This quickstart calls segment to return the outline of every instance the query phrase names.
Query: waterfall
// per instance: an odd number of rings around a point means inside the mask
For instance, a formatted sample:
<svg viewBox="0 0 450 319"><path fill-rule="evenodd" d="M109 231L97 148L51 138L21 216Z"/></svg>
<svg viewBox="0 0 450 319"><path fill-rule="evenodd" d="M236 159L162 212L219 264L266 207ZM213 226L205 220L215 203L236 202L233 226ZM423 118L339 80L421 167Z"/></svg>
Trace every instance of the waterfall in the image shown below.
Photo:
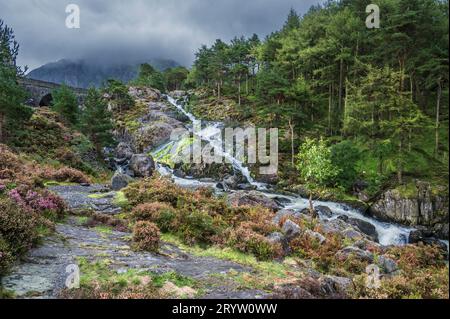
<svg viewBox="0 0 450 319"><path fill-rule="evenodd" d="M250 184L256 186L257 190L270 198L284 198L288 203L283 205L285 209L290 209L299 211L305 208L309 207L309 200L295 195L288 196L270 192L266 184L257 182L251 177L249 169L240 161L231 154L224 152L221 141L213 138L220 133L224 123L216 122L208 122L206 127L195 133L203 140L209 143L217 154L227 159L233 166L237 170L245 177ZM314 206L323 205L328 207L332 210L334 214L332 218L327 218L321 215L321 218L330 220L338 218L340 216L345 216L368 222L374 226L378 234L380 244L385 245L403 245L408 243L409 234L415 229L391 223L382 222L370 217L366 216L359 211L343 204L331 202L314 201ZM175 177L171 169L158 164L158 171L164 176L171 176L176 184L186 187L200 187L198 186L216 187L215 183L201 181L193 179ZM168 102L189 118L194 126L199 126L201 121L192 114L186 111L183 105L170 96L166 96ZM158 149L161 150L169 144L174 142L170 142Z"/></svg>

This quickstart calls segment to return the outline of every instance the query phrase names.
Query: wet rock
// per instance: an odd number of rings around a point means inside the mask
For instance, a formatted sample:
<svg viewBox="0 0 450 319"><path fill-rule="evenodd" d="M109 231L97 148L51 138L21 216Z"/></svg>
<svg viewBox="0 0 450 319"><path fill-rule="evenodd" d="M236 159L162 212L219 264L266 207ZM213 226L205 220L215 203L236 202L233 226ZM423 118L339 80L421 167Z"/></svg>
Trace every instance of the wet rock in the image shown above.
<svg viewBox="0 0 450 319"><path fill-rule="evenodd" d="M290 220L287 220L284 224L282 228L282 230L288 240L292 240L293 239L301 234L301 228L295 223Z"/></svg>
<svg viewBox="0 0 450 319"><path fill-rule="evenodd" d="M329 207L320 205L313 208L321 214L329 218L331 218L333 214L332 210Z"/></svg>
<svg viewBox="0 0 450 319"><path fill-rule="evenodd" d="M398 266L396 262L392 259L384 256L380 256L378 259L378 264L383 271L383 272L387 274L391 274L397 271L398 270Z"/></svg>
<svg viewBox="0 0 450 319"><path fill-rule="evenodd" d="M335 257L343 262L351 256L355 257L364 261L366 261L372 263L374 259L374 258L373 254L369 252L353 246L348 246L341 250L336 253Z"/></svg>
<svg viewBox="0 0 450 319"><path fill-rule="evenodd" d="M132 182L133 180L134 179L127 175L117 171L114 175L111 180L111 186L112 190L117 191L118 191L128 186L128 184Z"/></svg>
<svg viewBox="0 0 450 319"><path fill-rule="evenodd" d="M243 184L239 184L237 185L237 189L242 190L250 191L252 190L256 190L257 188L256 186L249 183L245 183Z"/></svg>
<svg viewBox="0 0 450 319"><path fill-rule="evenodd" d="M152 157L149 156L144 154L136 154L131 157L131 158L129 166L130 168L133 172L136 177L148 177L152 176L155 169L155 163Z"/></svg>
<svg viewBox="0 0 450 319"><path fill-rule="evenodd" d="M229 205L234 207L245 206L261 206L269 209L275 211L279 209L278 204L274 201L261 193L256 191L238 191L228 195L227 201Z"/></svg>
<svg viewBox="0 0 450 319"><path fill-rule="evenodd" d="M378 234L376 230L375 226L368 222L360 219L352 218L348 218L347 223L356 227L363 233L370 237L372 240L378 242Z"/></svg>
<svg viewBox="0 0 450 319"><path fill-rule="evenodd" d="M175 169L173 172L173 175L180 178L185 178L186 176L186 175L183 170L179 169Z"/></svg>
<svg viewBox="0 0 450 319"><path fill-rule="evenodd" d="M220 190L226 191L225 192L229 190L228 186L223 182L220 182L216 184L216 187Z"/></svg>

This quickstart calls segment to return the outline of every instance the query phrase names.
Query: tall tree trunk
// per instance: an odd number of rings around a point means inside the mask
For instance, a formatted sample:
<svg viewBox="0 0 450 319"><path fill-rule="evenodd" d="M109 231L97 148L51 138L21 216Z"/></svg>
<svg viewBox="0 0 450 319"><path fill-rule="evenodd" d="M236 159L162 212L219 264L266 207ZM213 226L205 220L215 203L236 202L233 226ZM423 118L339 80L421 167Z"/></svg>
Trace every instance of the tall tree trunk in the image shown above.
<svg viewBox="0 0 450 319"><path fill-rule="evenodd" d="M333 90L332 83L330 83L329 86L329 100L328 117L328 126L330 137L332 134L332 126L331 122L332 104L333 100L332 98Z"/></svg>
<svg viewBox="0 0 450 319"><path fill-rule="evenodd" d="M3 113L0 113L0 143L4 142L3 141L4 136L3 133L4 127L5 117Z"/></svg>
<svg viewBox="0 0 450 319"><path fill-rule="evenodd" d="M239 78L238 85L238 104L240 107L241 103L241 82Z"/></svg>
<svg viewBox="0 0 450 319"><path fill-rule="evenodd" d="M289 124L291 139L291 158L292 166L296 165L295 164L295 155L294 138L294 126L292 122L292 119L289 119Z"/></svg>
<svg viewBox="0 0 450 319"><path fill-rule="evenodd" d="M398 156L399 156L397 165L397 169L398 183L401 184L403 183L403 165L402 161L403 151L403 142L401 138L400 137L399 148L399 152Z"/></svg>
<svg viewBox="0 0 450 319"><path fill-rule="evenodd" d="M338 107L340 113L342 110L342 104L343 90L344 72L344 62L342 58L340 60L340 67L339 86L339 96Z"/></svg>
<svg viewBox="0 0 450 319"><path fill-rule="evenodd" d="M437 158L439 151L439 142L440 138L439 134L440 124L440 108L442 93L442 86L440 78L438 81L437 104L436 102L436 115L435 134L435 155Z"/></svg>

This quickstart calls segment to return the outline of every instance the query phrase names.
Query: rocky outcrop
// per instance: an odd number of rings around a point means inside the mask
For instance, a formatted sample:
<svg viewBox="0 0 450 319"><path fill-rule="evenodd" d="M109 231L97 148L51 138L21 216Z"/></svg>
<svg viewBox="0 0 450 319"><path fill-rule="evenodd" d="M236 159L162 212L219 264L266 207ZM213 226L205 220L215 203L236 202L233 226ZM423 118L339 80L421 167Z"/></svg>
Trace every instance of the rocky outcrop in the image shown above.
<svg viewBox="0 0 450 319"><path fill-rule="evenodd" d="M274 201L261 193L256 191L239 191L228 195L227 201L229 205L234 207L245 206L262 206L274 211L278 210L280 208L278 204Z"/></svg>
<svg viewBox="0 0 450 319"><path fill-rule="evenodd" d="M382 220L413 226L425 226L435 234L438 238L448 239L449 235L448 231L449 215L449 202L448 191L444 188L432 188L429 183L419 181L415 181L415 183L386 191L378 198L370 208L371 215Z"/></svg>
<svg viewBox="0 0 450 319"><path fill-rule="evenodd" d="M118 191L128 186L128 184L132 182L134 180L129 176L127 175L117 171L114 175L111 180L111 186L112 190L117 191Z"/></svg>

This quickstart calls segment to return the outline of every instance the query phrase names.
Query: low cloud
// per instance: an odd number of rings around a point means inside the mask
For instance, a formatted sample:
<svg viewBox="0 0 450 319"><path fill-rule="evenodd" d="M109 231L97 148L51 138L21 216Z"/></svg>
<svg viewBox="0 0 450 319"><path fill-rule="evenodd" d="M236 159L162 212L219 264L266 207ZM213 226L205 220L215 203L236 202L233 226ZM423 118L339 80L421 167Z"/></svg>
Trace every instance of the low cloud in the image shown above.
<svg viewBox="0 0 450 319"><path fill-rule="evenodd" d="M249 1L235 0L127 0L101 0L97 1L83 0L60 1L48 0L0 0L0 18L13 28L21 47L19 63L34 68L46 63L64 58L71 59L87 59L107 63L142 60L153 58L162 58L173 59L188 67L193 62L195 51L203 44L211 45L217 37L228 41L236 35L250 36L255 33L263 37L282 26L290 8L294 8L301 14L306 12L311 5L317 4L319 0L253 0ZM66 29L65 24L66 15L65 8L70 3L78 4L81 11L81 29Z"/></svg>

